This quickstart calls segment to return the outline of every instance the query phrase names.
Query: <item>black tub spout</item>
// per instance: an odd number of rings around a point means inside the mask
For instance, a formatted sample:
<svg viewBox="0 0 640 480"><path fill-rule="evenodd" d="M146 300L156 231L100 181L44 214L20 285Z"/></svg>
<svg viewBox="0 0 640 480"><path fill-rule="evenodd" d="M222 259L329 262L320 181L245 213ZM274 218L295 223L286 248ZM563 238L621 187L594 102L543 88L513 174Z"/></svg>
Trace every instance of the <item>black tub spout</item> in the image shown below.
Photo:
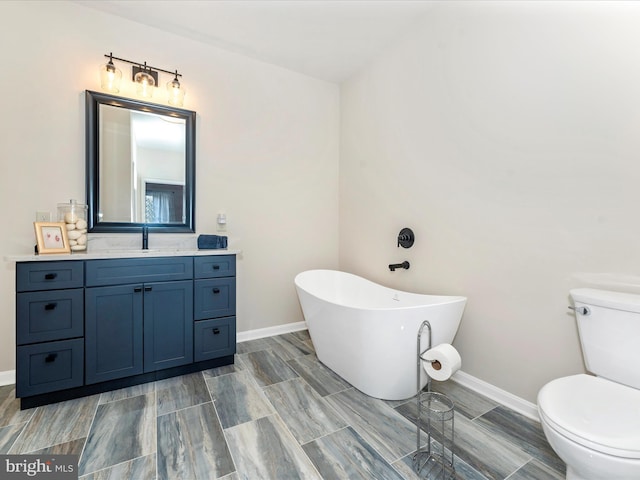
<svg viewBox="0 0 640 480"><path fill-rule="evenodd" d="M390 264L389 267L390 271L392 271L392 272L399 268L405 269L409 269L410 267L410 265L408 261L405 261L399 264Z"/></svg>

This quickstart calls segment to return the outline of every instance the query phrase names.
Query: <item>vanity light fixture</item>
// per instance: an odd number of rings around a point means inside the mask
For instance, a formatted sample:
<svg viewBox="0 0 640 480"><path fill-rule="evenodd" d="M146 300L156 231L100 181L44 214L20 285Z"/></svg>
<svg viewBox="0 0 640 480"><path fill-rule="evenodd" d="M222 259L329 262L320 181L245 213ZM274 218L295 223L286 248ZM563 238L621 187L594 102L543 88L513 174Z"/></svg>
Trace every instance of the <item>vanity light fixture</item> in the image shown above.
<svg viewBox="0 0 640 480"><path fill-rule="evenodd" d="M167 83L167 88L169 96L168 103L175 106L182 106L184 102L184 98L186 91L184 87L180 83L178 79L178 72L176 69L174 79Z"/></svg>
<svg viewBox="0 0 640 480"><path fill-rule="evenodd" d="M173 80L167 83L168 97L168 103L175 106L183 106L186 91L184 87L177 78L183 76L176 71L170 71L156 67L148 66L146 62L136 62L121 58L115 57L111 53L103 56L109 59L109 62L101 67L101 85L103 89L115 93L119 92L119 87L122 74L114 65L113 60L128 63L132 65L132 79L136 84L137 93L142 97L149 98L153 96L156 87L159 86L159 72L167 73L174 76Z"/></svg>
<svg viewBox="0 0 640 480"><path fill-rule="evenodd" d="M106 64L101 67L101 87L109 92L118 93L122 76L122 72L114 66L112 54L108 55L109 60Z"/></svg>

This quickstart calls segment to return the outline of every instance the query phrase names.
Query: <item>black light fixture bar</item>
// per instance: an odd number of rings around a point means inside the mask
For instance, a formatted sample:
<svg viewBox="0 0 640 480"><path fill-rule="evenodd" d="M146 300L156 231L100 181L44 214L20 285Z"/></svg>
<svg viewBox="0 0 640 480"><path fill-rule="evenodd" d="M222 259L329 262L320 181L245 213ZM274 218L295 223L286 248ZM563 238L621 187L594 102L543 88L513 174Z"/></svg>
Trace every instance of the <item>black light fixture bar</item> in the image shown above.
<svg viewBox="0 0 640 480"><path fill-rule="evenodd" d="M127 63L138 67L142 69L143 68L159 71L176 76L177 77L182 77L182 74L180 74L176 71L169 71L165 69L160 68L151 66L146 64L146 62L136 62L121 58L116 57L111 54L105 54L104 56L107 58Z"/></svg>

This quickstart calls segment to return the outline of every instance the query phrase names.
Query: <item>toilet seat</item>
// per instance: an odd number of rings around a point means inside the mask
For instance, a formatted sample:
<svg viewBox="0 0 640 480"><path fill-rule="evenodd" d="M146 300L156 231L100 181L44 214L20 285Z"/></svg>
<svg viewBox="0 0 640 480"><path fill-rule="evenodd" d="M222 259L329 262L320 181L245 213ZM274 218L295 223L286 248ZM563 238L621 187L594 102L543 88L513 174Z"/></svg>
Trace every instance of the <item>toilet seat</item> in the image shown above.
<svg viewBox="0 0 640 480"><path fill-rule="evenodd" d="M588 448L613 456L631 459L640 459L640 391L614 382L590 375L580 374L554 380L543 387L538 396L538 405L541 418L548 426L569 439Z"/></svg>

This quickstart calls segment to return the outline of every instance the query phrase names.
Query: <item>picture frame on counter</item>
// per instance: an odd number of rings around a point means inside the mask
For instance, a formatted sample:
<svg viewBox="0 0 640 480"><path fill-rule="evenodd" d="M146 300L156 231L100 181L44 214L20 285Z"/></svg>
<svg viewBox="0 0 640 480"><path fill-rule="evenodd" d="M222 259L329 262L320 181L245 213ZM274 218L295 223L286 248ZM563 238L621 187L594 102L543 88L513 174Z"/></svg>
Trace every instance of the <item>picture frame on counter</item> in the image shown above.
<svg viewBox="0 0 640 480"><path fill-rule="evenodd" d="M69 254L71 251L66 226L64 222L34 222L34 226L36 237L38 254Z"/></svg>

